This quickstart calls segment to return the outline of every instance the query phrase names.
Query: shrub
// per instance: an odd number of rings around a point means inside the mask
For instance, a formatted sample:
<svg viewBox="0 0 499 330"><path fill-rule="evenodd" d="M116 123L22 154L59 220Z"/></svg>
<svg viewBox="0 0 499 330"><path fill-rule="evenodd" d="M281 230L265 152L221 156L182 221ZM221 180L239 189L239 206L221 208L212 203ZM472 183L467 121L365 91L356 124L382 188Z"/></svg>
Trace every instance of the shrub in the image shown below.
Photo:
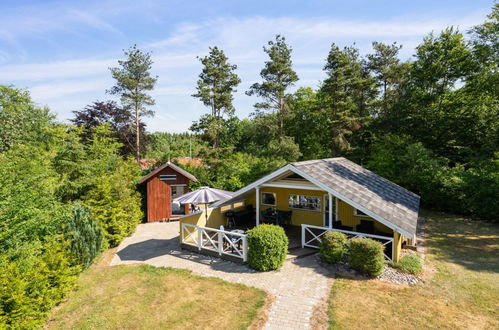
<svg viewBox="0 0 499 330"><path fill-rule="evenodd" d="M278 269L282 266L287 254L288 246L288 239L282 227L264 224L251 229L248 233L248 263L250 267L259 270L266 271Z"/></svg>
<svg viewBox="0 0 499 330"><path fill-rule="evenodd" d="M400 262L396 263L392 263L392 267L399 269L404 272L412 274L417 274L421 273L423 269L422 262L421 258L417 255L411 255L406 255L405 256L401 258Z"/></svg>
<svg viewBox="0 0 499 330"><path fill-rule="evenodd" d="M320 254L323 260L328 263L333 264L337 263L342 260L343 257L348 250L347 245L347 237L345 234L338 232L327 232L323 237L321 242L320 249Z"/></svg>
<svg viewBox="0 0 499 330"><path fill-rule="evenodd" d="M73 208L71 216L67 220L64 227L65 236L69 243L69 250L73 258L74 263L82 266L84 270L89 266L101 250L103 237L102 231L99 225L93 220L90 209L79 204L76 204Z"/></svg>
<svg viewBox="0 0 499 330"><path fill-rule="evenodd" d="M0 328L29 329L41 327L48 312L63 299L65 295L72 287L80 270L80 266L72 266L67 250L67 243L59 236L52 236L49 241L43 243L37 242L32 242L7 253L0 255Z"/></svg>
<svg viewBox="0 0 499 330"><path fill-rule="evenodd" d="M384 247L381 243L367 238L358 238L350 240L349 261L350 267L370 276L377 276L381 274L384 267L384 254L383 256Z"/></svg>
<svg viewBox="0 0 499 330"><path fill-rule="evenodd" d="M120 162L113 173L108 174L97 183L96 187L89 192L85 198L87 205L91 208L93 217L99 224L102 228L106 244L112 247L116 246L127 236L134 232L137 225L141 222L143 215L141 208L141 197L136 189L135 184L138 168L133 161L127 161L125 162Z"/></svg>

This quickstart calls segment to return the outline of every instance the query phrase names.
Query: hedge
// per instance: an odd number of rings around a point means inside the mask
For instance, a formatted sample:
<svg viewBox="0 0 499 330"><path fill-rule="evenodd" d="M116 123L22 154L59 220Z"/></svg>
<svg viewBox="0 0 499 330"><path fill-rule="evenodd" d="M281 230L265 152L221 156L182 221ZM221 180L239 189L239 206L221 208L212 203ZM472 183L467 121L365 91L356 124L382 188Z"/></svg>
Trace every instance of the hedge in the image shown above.
<svg viewBox="0 0 499 330"><path fill-rule="evenodd" d="M266 271L278 269L283 265L288 249L288 239L282 227L264 224L256 227L248 231L248 263L250 267L259 270Z"/></svg>
<svg viewBox="0 0 499 330"><path fill-rule="evenodd" d="M350 240L349 261L349 266L369 276L377 276L381 274L383 270L385 262L384 259L384 246L380 242L366 238L357 238Z"/></svg>
<svg viewBox="0 0 499 330"><path fill-rule="evenodd" d="M337 263L341 261L348 250L347 244L348 240L346 235L340 232L327 232L323 237L321 241L320 248L320 254L322 259L328 263L333 264Z"/></svg>

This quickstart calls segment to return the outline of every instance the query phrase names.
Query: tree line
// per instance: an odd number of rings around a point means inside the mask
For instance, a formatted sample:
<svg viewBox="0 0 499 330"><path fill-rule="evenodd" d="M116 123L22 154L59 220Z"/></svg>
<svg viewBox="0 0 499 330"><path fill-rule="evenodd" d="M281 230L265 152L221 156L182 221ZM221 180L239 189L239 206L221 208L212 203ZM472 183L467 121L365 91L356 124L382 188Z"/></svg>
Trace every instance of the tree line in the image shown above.
<svg viewBox="0 0 499 330"><path fill-rule="evenodd" d="M102 119L100 123L109 121L124 146L124 153L130 152L163 161L177 156L194 155L202 158L207 166L200 168L190 168L205 184L229 190L236 190L288 162L340 156L346 157L421 195L424 206L486 218L494 218L498 213L498 147L499 143L498 76L498 7L496 3L485 22L463 33L452 27L427 35L417 47L411 59L401 61L399 54L402 44L373 42L371 51L363 56L355 45L341 47L333 42L323 65L324 77L318 88L304 87L292 89L299 78L293 68L292 49L283 36L278 35L262 48L267 58L260 72L261 81L251 85L245 94L259 98L249 118L237 118L233 99L241 80L237 73L237 67L218 46L210 47L207 55L198 58L202 66L193 96L209 110L193 123L190 129L193 134L147 133L140 121L140 114L150 114L146 107L154 102L146 93L153 88L155 80L149 72L152 63L150 53L143 53L135 47L125 52L126 58L111 72L119 85L135 76L138 80L127 89L112 89L113 93L123 95L121 107L111 102L104 103L121 115L116 119ZM90 127L97 124L77 120L82 116L97 118L90 110L108 111L103 105L96 103L75 114L74 124ZM136 97L135 103L128 100L129 95Z"/></svg>
<svg viewBox="0 0 499 330"><path fill-rule="evenodd" d="M499 213L499 147L498 62L499 8L496 4L485 22L463 33L452 27L427 35L416 48L412 59L403 61L398 57L402 45L373 42L371 52L363 57L355 45L340 47L333 42L324 65L324 77L318 88L302 87L291 93L290 89L299 79L292 66L292 48L279 34L262 49L269 56L260 73L262 81L252 85L246 94L258 96L262 100L254 105L255 110L247 120L234 117L233 95L240 81L236 73L237 68L218 47L212 47L206 57L200 58L203 68L198 80L196 97L212 110L191 125L191 129L209 146L199 151L209 166L209 171L194 169L207 183L231 190L238 189L262 175L291 161L344 156L421 195L424 206L496 220Z"/></svg>

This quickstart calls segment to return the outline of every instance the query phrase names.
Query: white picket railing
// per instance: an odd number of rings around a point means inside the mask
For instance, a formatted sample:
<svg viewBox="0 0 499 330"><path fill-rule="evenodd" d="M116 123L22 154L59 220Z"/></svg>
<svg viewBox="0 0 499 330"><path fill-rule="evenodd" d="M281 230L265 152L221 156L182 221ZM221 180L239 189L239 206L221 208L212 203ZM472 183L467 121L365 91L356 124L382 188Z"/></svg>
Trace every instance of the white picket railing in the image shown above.
<svg viewBox="0 0 499 330"><path fill-rule="evenodd" d="M394 247L392 242L394 241L393 237L382 236L364 233L344 230L332 228L301 224L302 229L301 232L302 247L319 248L321 242L321 238L326 232L331 231L341 232L347 235L349 239L360 237L361 238L371 238L382 241L381 243L386 247L388 244L392 243L392 251ZM385 258L390 261L393 259L385 253L384 254Z"/></svg>
<svg viewBox="0 0 499 330"><path fill-rule="evenodd" d="M186 223L182 223L181 230L181 243L197 247L200 252L204 250L212 251L217 253L221 256L226 255L241 259L243 262L247 262L247 254L248 248L247 239L247 235L213 228L199 226Z"/></svg>

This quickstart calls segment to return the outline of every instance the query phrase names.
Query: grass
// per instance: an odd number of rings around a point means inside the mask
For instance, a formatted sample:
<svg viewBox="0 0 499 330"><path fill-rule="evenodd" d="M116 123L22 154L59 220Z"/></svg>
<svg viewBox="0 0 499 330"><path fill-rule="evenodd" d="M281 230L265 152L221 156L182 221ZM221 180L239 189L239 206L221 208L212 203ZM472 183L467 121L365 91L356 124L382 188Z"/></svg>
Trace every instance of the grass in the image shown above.
<svg viewBox="0 0 499 330"><path fill-rule="evenodd" d="M93 267L81 275L77 289L68 297L67 301L53 311L47 324L47 328L54 329L185 329L245 329L253 323L267 296L263 291L238 284L231 283L217 279L192 275L190 271L144 265L133 266Z"/></svg>
<svg viewBox="0 0 499 330"><path fill-rule="evenodd" d="M329 301L330 329L364 328L367 324L371 328L385 329L395 327L405 329L442 328L447 329L499 329L499 224L474 221L466 218L436 213L427 213L427 242L426 269L423 275L425 283L409 287L397 285L376 280L363 280L342 278L336 279L332 289Z"/></svg>

